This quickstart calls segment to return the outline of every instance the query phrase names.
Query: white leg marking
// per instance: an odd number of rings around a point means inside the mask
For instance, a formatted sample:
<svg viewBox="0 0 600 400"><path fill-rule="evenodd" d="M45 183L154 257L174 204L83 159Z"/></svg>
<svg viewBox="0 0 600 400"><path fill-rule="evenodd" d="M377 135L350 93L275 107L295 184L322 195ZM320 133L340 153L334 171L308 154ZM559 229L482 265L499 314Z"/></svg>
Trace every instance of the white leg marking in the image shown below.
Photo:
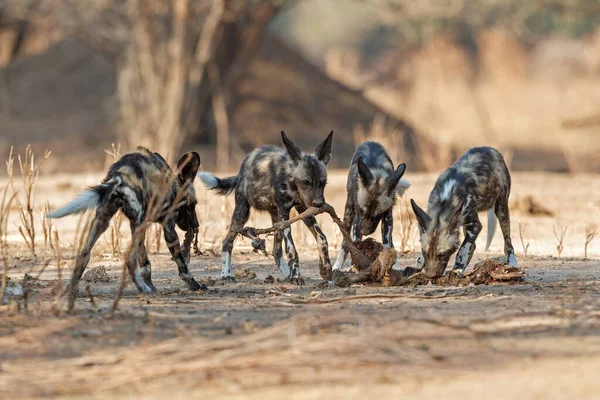
<svg viewBox="0 0 600 400"><path fill-rule="evenodd" d="M232 276L231 267L231 253L226 251L227 252L223 252L222 257L222 268L221 277L223 278Z"/></svg>
<svg viewBox="0 0 600 400"><path fill-rule="evenodd" d="M335 262L332 268L334 270L341 270L344 265L345 262L347 257L347 254L342 245Z"/></svg>
<svg viewBox="0 0 600 400"><path fill-rule="evenodd" d="M469 252L471 245L471 243L466 243L459 251L456 257L455 265L459 264L463 267L461 268L466 268L466 263L468 260Z"/></svg>
<svg viewBox="0 0 600 400"><path fill-rule="evenodd" d="M143 292L148 293L152 292L152 291L149 286L145 283L141 276L139 267L138 269L137 267L134 272L134 278L136 282L139 287Z"/></svg>
<svg viewBox="0 0 600 400"><path fill-rule="evenodd" d="M286 247L286 252L289 256L289 254L292 250L292 244L291 229L288 227L283 230L283 232L284 236L286 240L285 239Z"/></svg>
<svg viewBox="0 0 600 400"><path fill-rule="evenodd" d="M414 269L419 271L423 269L424 265L424 260L422 252L421 252L419 256L415 262Z"/></svg>
<svg viewBox="0 0 600 400"><path fill-rule="evenodd" d="M508 265L512 266L513 267L518 267L516 258L514 254L510 254L510 256L508 258Z"/></svg>
<svg viewBox="0 0 600 400"><path fill-rule="evenodd" d="M398 271L399 270L403 270L403 269L400 265L399 263L398 256L396 256L396 259L394 264L392 268L393 269Z"/></svg>
<svg viewBox="0 0 600 400"><path fill-rule="evenodd" d="M290 276L291 272L291 271L288 264L284 258L283 257L279 257L278 262L278 266L282 274L286 277Z"/></svg>

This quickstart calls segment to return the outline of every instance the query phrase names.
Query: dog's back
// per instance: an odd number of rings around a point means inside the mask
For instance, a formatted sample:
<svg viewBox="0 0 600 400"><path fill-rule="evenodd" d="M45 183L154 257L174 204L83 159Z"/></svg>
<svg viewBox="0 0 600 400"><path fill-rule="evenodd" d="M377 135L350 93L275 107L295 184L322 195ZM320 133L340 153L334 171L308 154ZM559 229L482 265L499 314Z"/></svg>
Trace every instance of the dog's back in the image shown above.
<svg viewBox="0 0 600 400"><path fill-rule="evenodd" d="M458 203L469 201L479 212L491 208L499 197L510 191L510 176L502 155L496 149L489 147L477 147L469 150L455 162L452 166L442 173L436 182L429 198L428 211L435 214L436 211L451 210L445 205L453 202Z"/></svg>
<svg viewBox="0 0 600 400"><path fill-rule="evenodd" d="M100 185L94 186L86 190L65 206L48 214L49 218L58 218L96 208L114 200L128 216L135 216L138 221L142 219L151 196L158 191L164 190L165 182L172 182L171 187L167 189L166 200L170 201L178 191L178 181L172 178L173 172L162 156L143 147L139 147L134 151L124 155L117 161L111 165L105 177Z"/></svg>

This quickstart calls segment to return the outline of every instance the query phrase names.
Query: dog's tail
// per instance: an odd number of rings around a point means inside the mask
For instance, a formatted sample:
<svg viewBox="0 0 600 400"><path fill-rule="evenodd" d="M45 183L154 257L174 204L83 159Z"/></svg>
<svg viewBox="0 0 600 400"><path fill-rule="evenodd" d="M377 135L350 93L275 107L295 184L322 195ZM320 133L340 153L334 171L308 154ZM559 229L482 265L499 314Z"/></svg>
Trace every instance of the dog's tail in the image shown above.
<svg viewBox="0 0 600 400"><path fill-rule="evenodd" d="M238 175L225 178L218 178L211 173L207 172L199 172L198 176L201 181L206 188L217 191L218 194L223 195L227 195L231 193L235 188L238 182Z"/></svg>
<svg viewBox="0 0 600 400"><path fill-rule="evenodd" d="M485 251L487 251L488 250L490 246L496 230L497 222L497 218L496 216L493 208L491 208L487 210L487 217L488 222L487 233L487 237Z"/></svg>
<svg viewBox="0 0 600 400"><path fill-rule="evenodd" d="M121 185L122 181L120 177L117 176L100 185L95 186L87 189L81 193L74 199L66 205L59 209L52 211L45 216L48 218L60 218L92 209L104 204L108 201L111 195L117 187Z"/></svg>
<svg viewBox="0 0 600 400"><path fill-rule="evenodd" d="M407 188L411 187L410 182L404 179L402 177L396 187L396 191L399 196L402 197L404 194Z"/></svg>

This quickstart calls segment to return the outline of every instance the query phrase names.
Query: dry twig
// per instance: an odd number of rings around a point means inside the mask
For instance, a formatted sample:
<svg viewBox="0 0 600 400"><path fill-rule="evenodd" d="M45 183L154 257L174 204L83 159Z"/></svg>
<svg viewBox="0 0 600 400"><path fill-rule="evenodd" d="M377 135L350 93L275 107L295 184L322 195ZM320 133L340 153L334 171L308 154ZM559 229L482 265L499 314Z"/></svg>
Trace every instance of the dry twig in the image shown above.
<svg viewBox="0 0 600 400"><path fill-rule="evenodd" d="M553 229L554 235L557 241L557 245L556 248L558 253L558 257L560 257L564 249L563 243L564 237L568 228L569 227L559 227L560 233L561 234L558 234L555 226L553 226Z"/></svg>
<svg viewBox="0 0 600 400"><path fill-rule="evenodd" d="M586 225L585 230L585 236L584 255L584 259L587 259L588 255L588 246L593 239L594 239L597 234L597 229L595 226L591 225Z"/></svg>

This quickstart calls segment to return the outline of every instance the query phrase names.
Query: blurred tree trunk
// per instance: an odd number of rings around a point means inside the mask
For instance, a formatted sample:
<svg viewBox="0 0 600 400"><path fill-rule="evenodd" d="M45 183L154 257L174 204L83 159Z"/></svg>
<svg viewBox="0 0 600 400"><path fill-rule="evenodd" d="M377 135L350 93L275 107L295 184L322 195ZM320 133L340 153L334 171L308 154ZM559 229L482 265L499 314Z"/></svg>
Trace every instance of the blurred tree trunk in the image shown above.
<svg viewBox="0 0 600 400"><path fill-rule="evenodd" d="M152 0L129 1L132 39L126 47L124 57L119 64L119 96L123 126L123 136L128 146L143 145L151 147L163 153L171 161L177 156L186 137L192 134L216 134L220 167L228 165L229 149L228 117L232 103L232 89L259 48L265 28L274 16L279 6L270 1L256 3L227 0L216 0L208 7L202 20L202 30L193 33L193 21L198 19L187 0L165 2L167 20L157 24L157 19L165 19L165 15L157 15L156 7L159 2ZM166 38L160 38L161 31L167 30Z"/></svg>

